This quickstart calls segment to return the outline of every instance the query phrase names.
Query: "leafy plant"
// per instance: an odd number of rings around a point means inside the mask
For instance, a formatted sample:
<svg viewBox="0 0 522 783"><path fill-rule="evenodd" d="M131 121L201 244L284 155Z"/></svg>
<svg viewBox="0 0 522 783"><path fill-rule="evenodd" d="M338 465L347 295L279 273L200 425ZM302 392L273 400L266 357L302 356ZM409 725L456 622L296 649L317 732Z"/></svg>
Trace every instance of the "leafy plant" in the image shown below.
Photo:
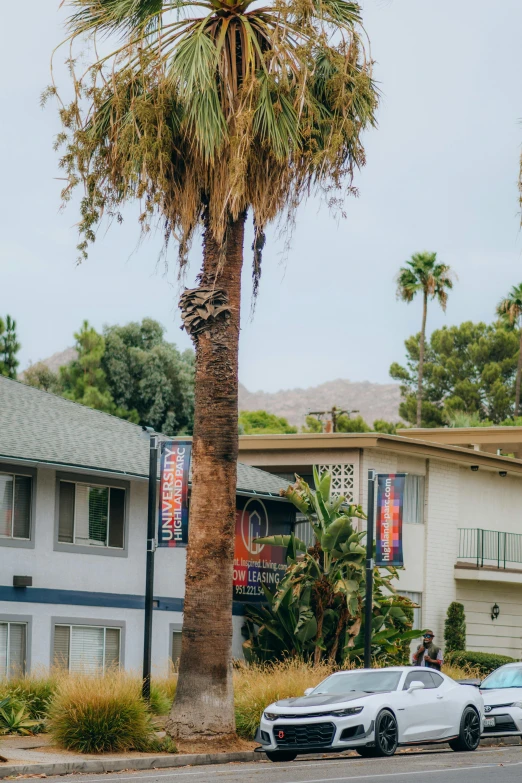
<svg viewBox="0 0 522 783"><path fill-rule="evenodd" d="M29 735L34 734L38 727L42 725L42 720L31 719L30 714L25 704L17 702L11 697L7 697L0 701L0 734L12 734Z"/></svg>
<svg viewBox="0 0 522 783"><path fill-rule="evenodd" d="M466 621L463 603L453 602L448 607L444 630L445 650L446 654L456 650L464 650L466 647Z"/></svg>
<svg viewBox="0 0 522 783"><path fill-rule="evenodd" d="M331 664L346 657L357 659L362 656L364 639L365 568L366 548L363 543L367 533L357 531L352 523L354 518L365 518L362 507L347 503L344 497L331 497L331 476L327 471L320 475L314 466L314 490L300 477L283 494L306 516L314 531L315 543L310 549L293 534L258 539L258 543L286 547L287 570L273 595L263 586L268 605L260 607L248 607L246 612L250 637L243 647L250 659L267 660L286 655L296 655L306 658L313 657L315 665L326 658ZM372 654L392 662L403 662L406 643L418 636L420 632L412 629L412 619L404 611L414 606L409 599L397 596L393 584L398 572L391 566L384 569L374 568L374 583L372 629Z"/></svg>

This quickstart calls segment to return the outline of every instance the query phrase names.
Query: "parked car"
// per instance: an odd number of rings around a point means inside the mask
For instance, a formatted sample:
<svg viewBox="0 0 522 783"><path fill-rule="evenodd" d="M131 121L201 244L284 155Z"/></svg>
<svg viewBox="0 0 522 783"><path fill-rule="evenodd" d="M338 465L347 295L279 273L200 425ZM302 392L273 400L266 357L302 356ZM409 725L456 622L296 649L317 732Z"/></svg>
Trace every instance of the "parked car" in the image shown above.
<svg viewBox="0 0 522 783"><path fill-rule="evenodd" d="M502 666L494 671L481 683L480 688L484 701L484 720L483 737L522 736L522 663L511 663Z"/></svg>
<svg viewBox="0 0 522 783"><path fill-rule="evenodd" d="M271 761L291 761L299 754L354 749L363 757L392 756L399 745L449 742L453 750L474 751L480 742L483 717L483 700L478 688L459 684L445 675L433 670L419 667L392 667L372 670L366 669L338 672L328 677L314 689L308 689L304 696L277 701L265 709L256 738Z"/></svg>

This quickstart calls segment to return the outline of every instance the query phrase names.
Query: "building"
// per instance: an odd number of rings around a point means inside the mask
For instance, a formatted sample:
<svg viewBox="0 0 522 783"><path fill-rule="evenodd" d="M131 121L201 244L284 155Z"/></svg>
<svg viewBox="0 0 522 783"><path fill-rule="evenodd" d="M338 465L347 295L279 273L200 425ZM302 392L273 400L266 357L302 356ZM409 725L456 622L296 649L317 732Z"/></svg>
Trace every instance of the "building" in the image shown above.
<svg viewBox="0 0 522 783"><path fill-rule="evenodd" d="M97 669L115 665L142 672L149 444L138 426L0 376L0 676L54 663L73 670ZM277 582L282 566L282 553L252 543L257 534L289 533L296 517L293 508L278 492L287 482L271 474L239 463L237 487L237 521L234 620L234 655L241 656L243 603L259 599L261 581ZM158 548L156 556L153 632L153 672L165 671L169 661L179 657L185 574L185 548ZM212 546L212 520L209 520L209 546Z"/></svg>
<svg viewBox="0 0 522 783"><path fill-rule="evenodd" d="M442 643L445 614L450 601L459 600L464 604L467 621L467 649L497 652L522 658L522 459L501 455L507 453L522 455L522 427L425 430L404 430L397 436L376 433L358 434L312 434L240 436L240 460L291 480L296 472L311 481L312 465L332 471L334 490L367 508L367 476L370 468L382 473L406 472L403 536L405 567L400 573L399 591L415 600L420 606L416 619L417 627L432 627L438 640ZM495 604L499 612L497 619L492 609Z"/></svg>

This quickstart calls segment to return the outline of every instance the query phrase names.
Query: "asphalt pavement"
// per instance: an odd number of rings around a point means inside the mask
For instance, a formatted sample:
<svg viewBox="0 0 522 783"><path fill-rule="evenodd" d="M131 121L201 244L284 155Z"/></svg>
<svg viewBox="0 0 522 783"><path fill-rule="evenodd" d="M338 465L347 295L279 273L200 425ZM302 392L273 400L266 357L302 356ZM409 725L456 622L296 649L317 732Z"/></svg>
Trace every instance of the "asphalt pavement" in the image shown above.
<svg viewBox="0 0 522 783"><path fill-rule="evenodd" d="M501 748L483 748L471 753L457 753L446 749L401 753L387 759L335 758L314 758L298 757L294 762L282 763L266 762L179 768L171 771L165 770L154 772L125 772L107 775L73 775L77 783L196 783L313 783L348 783L359 781L366 783L403 782L424 779L429 783L512 783L522 781L522 745ZM46 783L67 783L73 776L62 776L57 778L47 777Z"/></svg>

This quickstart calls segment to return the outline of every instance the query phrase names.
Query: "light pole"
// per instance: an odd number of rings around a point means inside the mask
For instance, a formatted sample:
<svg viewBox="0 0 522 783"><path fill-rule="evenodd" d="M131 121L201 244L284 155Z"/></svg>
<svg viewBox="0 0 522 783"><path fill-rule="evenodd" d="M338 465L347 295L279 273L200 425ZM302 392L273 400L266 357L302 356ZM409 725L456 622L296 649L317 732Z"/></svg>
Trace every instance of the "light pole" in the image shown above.
<svg viewBox="0 0 522 783"><path fill-rule="evenodd" d="M145 700L150 701L150 687L151 665L153 606L154 576L154 559L156 544L155 534L156 516L156 493L158 452L157 445L158 439L152 428L143 426L143 430L149 437L149 474L148 497L147 530L146 571L144 631L143 675L142 688L142 695Z"/></svg>
<svg viewBox="0 0 522 783"><path fill-rule="evenodd" d="M374 526L375 492L375 481L376 473L371 468L368 472L368 504L367 508L366 569L366 587L365 610L364 643L364 668L371 668L371 647L373 596L373 571L374 567L373 552Z"/></svg>

